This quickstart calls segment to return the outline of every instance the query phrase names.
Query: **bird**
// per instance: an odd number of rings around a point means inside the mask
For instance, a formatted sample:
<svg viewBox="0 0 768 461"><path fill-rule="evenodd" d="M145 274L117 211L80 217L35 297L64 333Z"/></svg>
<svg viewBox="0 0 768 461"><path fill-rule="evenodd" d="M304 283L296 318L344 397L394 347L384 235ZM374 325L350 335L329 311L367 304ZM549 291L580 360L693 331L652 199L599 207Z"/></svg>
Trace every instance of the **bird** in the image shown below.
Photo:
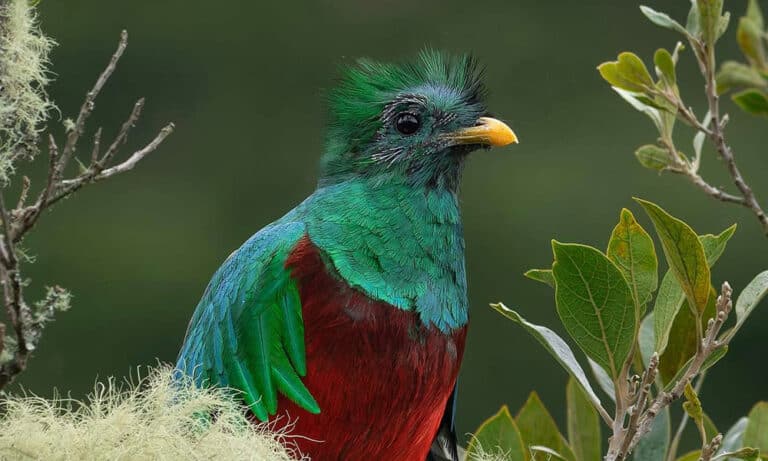
<svg viewBox="0 0 768 461"><path fill-rule="evenodd" d="M462 360L469 317L463 231L458 197L461 175L470 152L518 142L512 128L487 112L484 70L470 54L453 55L428 49L409 60L390 64L363 58L343 69L338 83L327 95L328 124L316 190L287 214L258 231L224 261L206 288L192 316L177 361L177 371L192 378L196 385L233 388L252 420L292 428L285 444L314 460L358 460L453 461L458 459L454 421L458 372Z"/></svg>

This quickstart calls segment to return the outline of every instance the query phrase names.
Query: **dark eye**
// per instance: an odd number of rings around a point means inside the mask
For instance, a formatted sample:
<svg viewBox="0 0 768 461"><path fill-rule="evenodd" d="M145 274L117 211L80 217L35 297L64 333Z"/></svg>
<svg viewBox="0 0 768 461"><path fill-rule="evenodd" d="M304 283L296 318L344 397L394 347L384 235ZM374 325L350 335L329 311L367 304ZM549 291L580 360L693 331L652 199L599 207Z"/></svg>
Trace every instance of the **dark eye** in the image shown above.
<svg viewBox="0 0 768 461"><path fill-rule="evenodd" d="M416 132L420 127L420 122L419 118L415 115L411 113L400 113L397 117L395 124L397 130L402 134L406 135L410 135Z"/></svg>

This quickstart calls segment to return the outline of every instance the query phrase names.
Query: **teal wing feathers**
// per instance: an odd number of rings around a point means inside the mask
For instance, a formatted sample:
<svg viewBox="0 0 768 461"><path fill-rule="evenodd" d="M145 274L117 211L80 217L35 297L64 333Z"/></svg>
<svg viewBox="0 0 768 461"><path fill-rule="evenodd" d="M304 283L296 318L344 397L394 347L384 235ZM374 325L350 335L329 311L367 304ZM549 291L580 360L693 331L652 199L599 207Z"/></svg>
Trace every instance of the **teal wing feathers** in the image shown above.
<svg viewBox="0 0 768 461"><path fill-rule="evenodd" d="M285 267L285 262L291 250L306 231L305 225L297 221L268 226L258 232L230 256L214 275L193 315L179 356L177 368L194 378L198 385L214 385L236 389L256 416L263 421L276 412L278 391L308 411L319 414L320 408L301 380L306 373L304 331L298 287Z"/></svg>

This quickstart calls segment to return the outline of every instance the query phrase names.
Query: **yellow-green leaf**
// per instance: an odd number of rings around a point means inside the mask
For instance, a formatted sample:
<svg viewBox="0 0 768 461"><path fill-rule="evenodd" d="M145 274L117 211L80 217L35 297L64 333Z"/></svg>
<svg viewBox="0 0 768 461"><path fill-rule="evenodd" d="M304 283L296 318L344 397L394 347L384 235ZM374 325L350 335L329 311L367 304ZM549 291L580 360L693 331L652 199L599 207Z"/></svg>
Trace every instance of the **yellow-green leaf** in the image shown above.
<svg viewBox="0 0 768 461"><path fill-rule="evenodd" d="M651 298L658 285L658 264L654 244L650 236L636 220L632 213L626 209L621 209L619 222L614 228L609 241L607 252L608 258L616 264L627 280L636 304L636 311L638 320L644 308Z"/></svg>
<svg viewBox="0 0 768 461"><path fill-rule="evenodd" d="M685 384L684 393L686 400L683 404L684 409L697 426L701 426L703 423L703 411L701 403L690 381Z"/></svg>
<svg viewBox="0 0 768 461"><path fill-rule="evenodd" d="M554 288L555 282L551 269L530 269L524 273L524 276L530 279L544 283Z"/></svg>
<svg viewBox="0 0 768 461"><path fill-rule="evenodd" d="M568 382L566 389L567 405L567 424L568 440L578 461L601 461L601 432L599 415L589 398L572 376Z"/></svg>
<svg viewBox="0 0 768 461"><path fill-rule="evenodd" d="M564 438L560 433L554 420L541 401L536 392L532 392L526 402L520 410L515 419L521 435L524 442L527 447L534 446L543 446L552 449L568 460L574 460L574 456L572 451L568 445L564 443Z"/></svg>
<svg viewBox="0 0 768 461"><path fill-rule="evenodd" d="M504 461L527 461L527 451L523 443L520 432L506 405L504 405L496 414L484 421L476 431L471 439L467 448L467 459L483 459L486 454L504 454Z"/></svg>
<svg viewBox="0 0 768 461"><path fill-rule="evenodd" d="M717 87L718 93L723 93L733 88L746 87L768 88L768 80L761 75L761 73L754 68L738 62L732 61L725 61L722 65L716 77Z"/></svg>
<svg viewBox="0 0 768 461"><path fill-rule="evenodd" d="M668 264L678 280L691 305L700 313L705 309L709 298L710 280L710 270L703 247L697 235L687 224L671 215L654 203L636 198L635 200L642 206L652 221L661 241Z"/></svg>
<svg viewBox="0 0 768 461"><path fill-rule="evenodd" d="M639 57L633 53L629 52L623 52L618 55L617 61L607 62L600 65L598 69L602 77L613 86L633 92L643 92L647 89L653 87L653 81L645 65Z"/></svg>
<svg viewBox="0 0 768 461"><path fill-rule="evenodd" d="M676 84L676 80L675 63L671 54L664 48L656 50L654 57L654 61L658 76L670 88L674 88Z"/></svg>

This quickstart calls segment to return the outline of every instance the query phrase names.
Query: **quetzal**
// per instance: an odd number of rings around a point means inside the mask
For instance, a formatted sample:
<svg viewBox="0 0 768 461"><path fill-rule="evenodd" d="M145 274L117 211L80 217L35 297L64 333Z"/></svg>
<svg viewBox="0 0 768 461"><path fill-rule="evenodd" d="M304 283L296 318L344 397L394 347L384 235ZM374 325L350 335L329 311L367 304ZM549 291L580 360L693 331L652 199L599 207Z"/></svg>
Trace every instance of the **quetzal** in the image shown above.
<svg viewBox="0 0 768 461"><path fill-rule="evenodd" d="M409 64L395 65L362 60L346 71L338 86L329 93L330 120L317 190L283 217L260 230L229 256L214 275L192 317L178 360L178 369L194 377L196 384L234 387L256 420L293 424L291 443L315 460L455 460L456 444L453 422L455 388L469 321L463 235L457 193L467 154L481 147L502 146L518 141L509 126L487 115L481 73L474 59L426 51Z"/></svg>

